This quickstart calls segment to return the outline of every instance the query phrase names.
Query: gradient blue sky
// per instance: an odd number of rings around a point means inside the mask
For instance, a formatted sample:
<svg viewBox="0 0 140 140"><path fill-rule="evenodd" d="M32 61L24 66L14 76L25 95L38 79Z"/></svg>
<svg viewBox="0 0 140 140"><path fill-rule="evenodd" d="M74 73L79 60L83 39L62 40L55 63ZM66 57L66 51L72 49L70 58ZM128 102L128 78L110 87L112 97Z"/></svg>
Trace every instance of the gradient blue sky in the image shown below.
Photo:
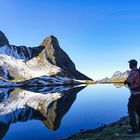
<svg viewBox="0 0 140 140"><path fill-rule="evenodd" d="M50 35L54 35L58 38L60 46L70 57L74 62L78 70L90 77L94 79L98 79L103 78L107 76L109 77L116 71L124 71L128 69L128 60L132 58L137 59L140 63L140 0L0 0L0 30L4 32L7 37L8 37L10 44L32 46L36 46L40 44L44 38Z"/></svg>

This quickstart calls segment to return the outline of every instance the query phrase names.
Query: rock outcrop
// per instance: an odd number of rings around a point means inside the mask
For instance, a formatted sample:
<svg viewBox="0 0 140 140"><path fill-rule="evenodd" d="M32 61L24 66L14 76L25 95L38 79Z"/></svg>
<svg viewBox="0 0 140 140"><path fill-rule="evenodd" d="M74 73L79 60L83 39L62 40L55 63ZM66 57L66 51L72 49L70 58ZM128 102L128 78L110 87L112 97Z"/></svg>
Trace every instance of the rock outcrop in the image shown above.
<svg viewBox="0 0 140 140"><path fill-rule="evenodd" d="M47 58L52 64L57 66L60 67L67 76L70 77L81 80L92 80L78 71L76 69L75 65L67 54L60 48L57 38L53 36L49 36L48 38L44 39L42 43L41 42L41 46L45 46L45 50Z"/></svg>
<svg viewBox="0 0 140 140"><path fill-rule="evenodd" d="M0 31L0 46L9 45L9 41L8 40L4 34L4 33Z"/></svg>

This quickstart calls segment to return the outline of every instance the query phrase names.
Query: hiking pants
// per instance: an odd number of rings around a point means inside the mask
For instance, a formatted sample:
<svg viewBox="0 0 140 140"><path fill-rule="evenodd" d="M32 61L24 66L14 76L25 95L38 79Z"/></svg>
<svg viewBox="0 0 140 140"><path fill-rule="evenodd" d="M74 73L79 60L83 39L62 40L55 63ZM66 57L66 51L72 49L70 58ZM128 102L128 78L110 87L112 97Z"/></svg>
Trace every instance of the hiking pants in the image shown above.
<svg viewBox="0 0 140 140"><path fill-rule="evenodd" d="M132 129L137 129L139 125L139 129L140 127L140 94L137 95L131 95L129 99L128 106L128 111L130 122L130 126L131 124ZM139 119L139 123L137 126L136 115L137 114Z"/></svg>

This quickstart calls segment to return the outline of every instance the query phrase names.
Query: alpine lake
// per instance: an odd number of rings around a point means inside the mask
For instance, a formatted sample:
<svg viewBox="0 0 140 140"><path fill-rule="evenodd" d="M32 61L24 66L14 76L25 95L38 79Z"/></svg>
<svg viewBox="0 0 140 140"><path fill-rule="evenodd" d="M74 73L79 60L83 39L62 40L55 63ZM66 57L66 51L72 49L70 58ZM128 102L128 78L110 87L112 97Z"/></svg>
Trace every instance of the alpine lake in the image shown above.
<svg viewBox="0 0 140 140"><path fill-rule="evenodd" d="M122 85L106 84L96 84L87 86L83 85L72 87L40 87L39 89L31 87L27 89L0 89L0 139L5 140L53 140L65 138L69 136L82 130L92 129L97 128L105 124L109 124L118 120L122 117L127 115L127 105L128 99L130 95L129 91L126 87ZM37 96L37 98L33 98L33 94ZM25 100L24 94L28 98Z"/></svg>

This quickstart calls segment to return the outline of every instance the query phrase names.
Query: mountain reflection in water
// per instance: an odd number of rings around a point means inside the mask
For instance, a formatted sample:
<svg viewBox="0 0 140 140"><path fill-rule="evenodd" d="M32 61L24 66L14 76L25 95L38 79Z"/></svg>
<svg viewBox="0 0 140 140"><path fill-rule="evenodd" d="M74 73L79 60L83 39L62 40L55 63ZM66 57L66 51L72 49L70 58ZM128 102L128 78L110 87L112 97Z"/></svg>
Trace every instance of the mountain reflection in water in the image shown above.
<svg viewBox="0 0 140 140"><path fill-rule="evenodd" d="M114 83L113 85L117 88L121 88L125 86L127 86L122 83Z"/></svg>
<svg viewBox="0 0 140 140"><path fill-rule="evenodd" d="M83 86L77 86L73 87L69 86L61 86L51 87L33 88L23 89L19 88L7 89L1 88L0 91L0 139L4 138L9 128L12 123L21 122L25 122L29 120L41 120L44 125L49 129L51 130L55 130L59 128L61 123L62 118L68 111L75 100L78 92L84 88L85 88L84 84Z"/></svg>

